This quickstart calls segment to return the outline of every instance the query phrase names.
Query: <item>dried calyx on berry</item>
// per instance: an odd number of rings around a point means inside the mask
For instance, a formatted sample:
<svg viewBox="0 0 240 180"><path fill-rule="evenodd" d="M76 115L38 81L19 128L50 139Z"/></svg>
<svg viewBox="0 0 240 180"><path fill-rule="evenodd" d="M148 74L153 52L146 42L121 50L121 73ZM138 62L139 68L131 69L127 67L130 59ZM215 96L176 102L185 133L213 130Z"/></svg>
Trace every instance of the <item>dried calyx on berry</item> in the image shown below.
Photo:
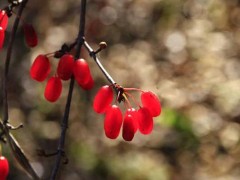
<svg viewBox="0 0 240 180"><path fill-rule="evenodd" d="M107 137L113 139L117 138L120 132L122 126L122 136L124 140L128 141L132 140L138 129L140 133L145 135L151 133L153 129L153 117L159 116L161 113L161 105L159 99L156 94L150 91L144 91L139 89L133 88L124 88L116 84L110 86L106 85L100 88L96 95L94 99L93 106L94 111L101 114L105 114L104 127L105 133ZM136 99L130 94L130 91L139 91L141 98L141 103L140 105ZM116 104L117 102L119 103L124 102L126 110L124 114L124 118L122 118L122 113L120 109ZM117 96L115 101L112 106L113 96L113 88L116 92ZM129 100L129 99L133 99L132 100L138 108L137 110L133 108Z"/></svg>

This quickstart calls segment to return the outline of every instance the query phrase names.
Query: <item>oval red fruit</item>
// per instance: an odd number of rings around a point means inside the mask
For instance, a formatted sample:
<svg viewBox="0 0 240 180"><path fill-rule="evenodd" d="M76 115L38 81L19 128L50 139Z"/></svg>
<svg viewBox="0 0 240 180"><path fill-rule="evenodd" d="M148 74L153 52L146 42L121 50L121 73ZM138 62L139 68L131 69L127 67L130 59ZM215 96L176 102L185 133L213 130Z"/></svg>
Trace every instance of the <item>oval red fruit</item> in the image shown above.
<svg viewBox="0 0 240 180"><path fill-rule="evenodd" d="M70 79L73 72L74 63L74 59L72 55L68 54L66 54L62 56L59 61L57 69L57 73L59 77L63 80L68 80Z"/></svg>
<svg viewBox="0 0 240 180"><path fill-rule="evenodd" d="M34 28L31 24L24 24L23 27L24 33L26 44L30 47L35 47L38 43L38 38L36 32Z"/></svg>
<svg viewBox="0 0 240 180"><path fill-rule="evenodd" d="M144 107L143 107L138 110L138 125L139 131L143 134L150 134L152 132L153 126L153 119L148 109Z"/></svg>
<svg viewBox="0 0 240 180"><path fill-rule="evenodd" d="M4 30L0 27L0 51L2 48L4 43L5 35L5 34Z"/></svg>
<svg viewBox="0 0 240 180"><path fill-rule="evenodd" d="M131 141L133 138L135 134L136 130L136 123L134 118L135 117L129 114L127 112L124 118L123 123L122 136L125 141Z"/></svg>
<svg viewBox="0 0 240 180"><path fill-rule="evenodd" d="M105 116L104 125L105 134L108 138L112 139L116 139L118 137L122 124L122 115L121 111L118 106L114 105L111 105L106 112Z"/></svg>
<svg viewBox="0 0 240 180"><path fill-rule="evenodd" d="M0 28L1 26L4 31L5 31L7 27L8 23L8 17L5 11L4 10L0 10Z"/></svg>
<svg viewBox="0 0 240 180"><path fill-rule="evenodd" d="M30 70L30 74L33 79L40 82L44 81L46 79L50 72L50 67L51 69L49 59L44 55L40 55L38 56L37 56L32 65Z"/></svg>
<svg viewBox="0 0 240 180"><path fill-rule="evenodd" d="M102 87L101 87L97 93L94 99L93 106L94 111L98 113L105 113L105 112L110 105L113 99L113 91L111 87L107 85L106 85Z"/></svg>
<svg viewBox="0 0 240 180"><path fill-rule="evenodd" d="M50 102L54 102L57 101L61 94L62 90L62 83L60 78L58 77L52 77L48 80L45 90L44 95L46 99Z"/></svg>
<svg viewBox="0 0 240 180"><path fill-rule="evenodd" d="M0 179L2 180L6 180L7 177L9 172L9 166L8 161L4 156L0 156Z"/></svg>
<svg viewBox="0 0 240 180"><path fill-rule="evenodd" d="M88 90L92 89L94 85L94 82L91 76L90 78L84 85L80 80L80 82L76 79L77 82L79 86L83 88L84 90Z"/></svg>
<svg viewBox="0 0 240 180"><path fill-rule="evenodd" d="M74 62L74 66L73 70L74 76L79 85L84 85L88 83L92 77L90 71L89 67L87 63L84 59L79 59Z"/></svg>
<svg viewBox="0 0 240 180"><path fill-rule="evenodd" d="M157 95L150 91L145 91L141 93L141 100L143 107L147 108L152 116L152 117L156 117L156 116L160 115L161 111L161 105L159 100L157 96Z"/></svg>

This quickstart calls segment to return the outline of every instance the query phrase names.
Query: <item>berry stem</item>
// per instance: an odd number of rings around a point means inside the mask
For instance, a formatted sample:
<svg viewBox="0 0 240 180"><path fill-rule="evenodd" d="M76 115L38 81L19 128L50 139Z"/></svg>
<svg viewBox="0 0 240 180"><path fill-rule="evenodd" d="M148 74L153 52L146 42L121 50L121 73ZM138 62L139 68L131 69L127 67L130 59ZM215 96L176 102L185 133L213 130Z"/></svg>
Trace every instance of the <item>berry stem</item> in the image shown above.
<svg viewBox="0 0 240 180"><path fill-rule="evenodd" d="M135 104L137 106L142 107L140 105L133 96L134 95L129 94L131 93L125 92L123 93L125 94L131 98ZM124 89L125 89L125 88L124 87Z"/></svg>
<svg viewBox="0 0 240 180"><path fill-rule="evenodd" d="M94 52L94 51L89 44L85 41L84 42L84 46L88 51L90 55L94 60L100 69L103 73L104 75L110 83L111 85L112 83L113 87L115 87L114 84L116 84L116 83L104 67L97 56L96 57L96 52Z"/></svg>
<svg viewBox="0 0 240 180"><path fill-rule="evenodd" d="M60 167L61 161L62 163L62 158L64 154L64 149L66 133L68 125L69 116L71 103L73 90L74 86L74 77L72 76L71 78L67 100L65 107L65 110L64 115L62 121L61 130L61 134L58 145L58 151L54 168L53 168L50 180L55 180ZM82 46L84 42L83 39L85 32L85 26L86 6L86 0L81 0L80 20L79 31L78 37L77 40L77 45L76 49L75 60L78 59L79 59L81 51Z"/></svg>
<svg viewBox="0 0 240 180"><path fill-rule="evenodd" d="M143 90L136 88L124 88L124 91L136 91L145 92Z"/></svg>

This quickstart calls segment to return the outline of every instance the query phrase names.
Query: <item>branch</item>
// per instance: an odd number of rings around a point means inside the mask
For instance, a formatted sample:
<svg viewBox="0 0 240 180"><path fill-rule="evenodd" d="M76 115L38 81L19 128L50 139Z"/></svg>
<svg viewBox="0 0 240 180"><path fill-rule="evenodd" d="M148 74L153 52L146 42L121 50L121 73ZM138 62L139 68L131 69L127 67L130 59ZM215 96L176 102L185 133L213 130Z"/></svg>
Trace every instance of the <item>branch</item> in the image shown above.
<svg viewBox="0 0 240 180"><path fill-rule="evenodd" d="M18 13L17 14L17 18L16 16L14 24L12 28L12 29L8 46L6 58L5 63L5 65L3 77L3 123L6 124L8 123L8 100L7 87L8 77L9 67L11 59L13 46L15 39L16 34L18 27L20 19L20 18L25 7L28 1L29 0L23 0L19 7Z"/></svg>
<svg viewBox="0 0 240 180"><path fill-rule="evenodd" d="M61 127L62 127L61 134L59 141L58 148L58 153L56 159L55 165L52 172L51 176L51 180L55 180L57 176L57 174L59 170L63 155L65 154L64 151L65 138L68 125L69 116L71 103L73 90L74 86L74 77L72 76L71 78L67 100L65 107L65 111L64 114ZM85 25L86 7L86 0L82 0L81 3L80 23L79 28L79 32L77 40L77 45L76 50L75 59L78 59L80 56L81 48L84 42Z"/></svg>
<svg viewBox="0 0 240 180"><path fill-rule="evenodd" d="M110 75L103 66L100 61L96 55L96 53L90 46L86 41L84 41L84 45L85 47L88 51L90 55L94 60L103 73L104 75L107 79L112 85L116 84L116 83Z"/></svg>
<svg viewBox="0 0 240 180"><path fill-rule="evenodd" d="M39 178L30 164L23 151L15 139L9 131L8 118L8 100L7 96L8 96L7 90L8 82L8 75L11 58L13 46L15 38L19 23L20 19L20 18L25 7L28 2L28 0L24 0L20 3L19 1L19 9L13 26L12 29L8 46L3 76L3 121L4 122L0 121L0 127L4 133L5 136L14 156L19 163L30 176L35 179L39 179Z"/></svg>

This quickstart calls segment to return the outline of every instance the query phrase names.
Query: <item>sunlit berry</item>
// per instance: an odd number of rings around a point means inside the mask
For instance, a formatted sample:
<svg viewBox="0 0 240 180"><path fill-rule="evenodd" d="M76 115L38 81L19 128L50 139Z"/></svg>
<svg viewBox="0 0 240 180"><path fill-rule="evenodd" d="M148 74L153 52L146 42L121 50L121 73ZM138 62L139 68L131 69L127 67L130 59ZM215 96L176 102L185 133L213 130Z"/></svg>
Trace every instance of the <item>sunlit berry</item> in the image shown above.
<svg viewBox="0 0 240 180"><path fill-rule="evenodd" d="M7 27L8 23L8 17L5 11L4 10L0 10L0 28L1 26L4 31L5 31Z"/></svg>
<svg viewBox="0 0 240 180"><path fill-rule="evenodd" d="M23 27L25 39L26 44L30 47L35 47L38 43L38 38L36 32L34 28L31 24L24 24Z"/></svg>
<svg viewBox="0 0 240 180"><path fill-rule="evenodd" d="M145 91L141 93L141 100L143 107L147 108L150 112L150 114L153 116L151 117L156 117L156 116L160 115L161 111L161 105L159 100L157 96L157 95L150 91Z"/></svg>
<svg viewBox="0 0 240 180"><path fill-rule="evenodd" d="M116 139L118 137L122 124L122 115L121 111L118 106L114 105L111 105L106 112L105 116L104 125L105 134L108 138L112 139Z"/></svg>
<svg viewBox="0 0 240 180"><path fill-rule="evenodd" d="M138 126L138 114L136 110L134 109L128 109L126 113L123 121L122 134L123 139L127 141L131 141L133 138L137 130Z"/></svg>
<svg viewBox="0 0 240 180"><path fill-rule="evenodd" d="M89 67L87 63L84 59L79 59L74 62L74 66L73 70L74 76L79 85L83 85L87 84L90 80L88 80L92 78L91 75Z"/></svg>
<svg viewBox="0 0 240 180"><path fill-rule="evenodd" d="M35 80L41 82L45 80L49 74L50 72L50 68L51 70L49 59L44 55L38 55L34 61L31 67L30 72L30 76Z"/></svg>
<svg viewBox="0 0 240 180"><path fill-rule="evenodd" d="M4 30L0 27L0 51L2 48L4 43L5 35L5 34Z"/></svg>
<svg viewBox="0 0 240 180"><path fill-rule="evenodd" d="M57 69L57 73L59 77L63 80L68 80L70 79L73 72L74 62L74 58L73 56L69 54L66 54L62 56L59 61Z"/></svg>
<svg viewBox="0 0 240 180"><path fill-rule="evenodd" d="M102 87L101 87L97 93L94 99L93 106L94 111L98 113L104 113L110 105L113 99L113 91L111 87L107 85L106 85Z"/></svg>
<svg viewBox="0 0 240 180"><path fill-rule="evenodd" d="M4 156L0 156L0 179L2 180L6 180L7 177L9 172L9 166L8 161Z"/></svg>
<svg viewBox="0 0 240 180"><path fill-rule="evenodd" d="M152 116L147 108L143 107L138 110L138 127L139 131L143 134L150 134L152 132L153 126L153 120Z"/></svg>
<svg viewBox="0 0 240 180"><path fill-rule="evenodd" d="M62 90L62 83L60 78L58 77L51 77L48 81L46 85L45 91L44 94L45 98L50 102L54 102L57 101L61 94Z"/></svg>

